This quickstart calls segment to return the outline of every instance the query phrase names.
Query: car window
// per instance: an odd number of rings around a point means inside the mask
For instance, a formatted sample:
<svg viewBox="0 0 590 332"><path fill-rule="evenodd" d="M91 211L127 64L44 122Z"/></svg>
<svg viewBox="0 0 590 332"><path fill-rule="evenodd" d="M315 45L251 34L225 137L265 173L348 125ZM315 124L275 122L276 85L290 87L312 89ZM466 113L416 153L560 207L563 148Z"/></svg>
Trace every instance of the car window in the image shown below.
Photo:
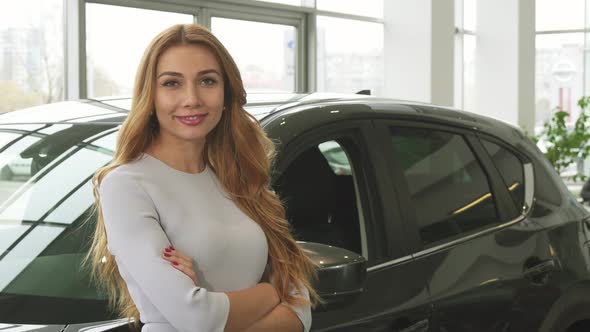
<svg viewBox="0 0 590 332"><path fill-rule="evenodd" d="M294 235L297 240L327 244L350 250L359 254L363 254L361 239L364 229L361 225L357 208L357 194L350 160L343 146L335 140L329 140L310 147L298 155L288 167L277 182L276 189L286 206L287 217L293 228Z"/></svg>
<svg viewBox="0 0 590 332"><path fill-rule="evenodd" d="M391 128L394 158L400 163L405 181L407 185L417 220L419 231L423 245L427 247L460 237L500 222L496 209L496 205L486 176L464 138L460 135L428 129L400 128Z"/></svg>
<svg viewBox="0 0 590 332"><path fill-rule="evenodd" d="M507 149L499 145L486 140L481 140L483 145L492 158L501 176L504 183L509 191L511 196L514 201L519 212L522 211L524 204L524 168L523 164L518 157Z"/></svg>
<svg viewBox="0 0 590 332"><path fill-rule="evenodd" d="M1 322L49 324L103 320L107 318L105 297L90 283L87 272L81 268L82 259L87 251L94 225L94 217L89 214L94 201L90 180L96 170L111 161L115 146L116 130L115 125L89 125L53 124L34 128L21 127L17 130L7 125L0 125L0 295L5 306L18 308L14 311L0 312ZM93 218L90 222L81 227L87 218Z"/></svg>
<svg viewBox="0 0 590 332"><path fill-rule="evenodd" d="M320 151L326 159L329 165L336 174L341 175L352 175L350 163L346 154L344 150L337 142L333 141L328 141L322 143L318 145Z"/></svg>

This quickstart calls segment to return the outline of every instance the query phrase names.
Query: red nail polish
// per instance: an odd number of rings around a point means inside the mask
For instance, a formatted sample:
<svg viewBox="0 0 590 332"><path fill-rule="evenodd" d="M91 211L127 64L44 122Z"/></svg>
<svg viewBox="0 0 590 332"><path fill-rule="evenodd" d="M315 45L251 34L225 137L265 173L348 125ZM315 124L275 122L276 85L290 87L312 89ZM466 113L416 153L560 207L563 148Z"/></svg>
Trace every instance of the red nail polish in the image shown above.
<svg viewBox="0 0 590 332"><path fill-rule="evenodd" d="M164 256L167 257L171 257L171 255L166 253L164 253Z"/></svg>
<svg viewBox="0 0 590 332"><path fill-rule="evenodd" d="M171 263L174 265L179 265L179 263L175 262Z"/></svg>
<svg viewBox="0 0 590 332"><path fill-rule="evenodd" d="M167 252L170 252L172 250L169 248L165 248L166 253Z"/></svg>
<svg viewBox="0 0 590 332"><path fill-rule="evenodd" d="M170 248L171 250L175 250L175 249L171 244Z"/></svg>

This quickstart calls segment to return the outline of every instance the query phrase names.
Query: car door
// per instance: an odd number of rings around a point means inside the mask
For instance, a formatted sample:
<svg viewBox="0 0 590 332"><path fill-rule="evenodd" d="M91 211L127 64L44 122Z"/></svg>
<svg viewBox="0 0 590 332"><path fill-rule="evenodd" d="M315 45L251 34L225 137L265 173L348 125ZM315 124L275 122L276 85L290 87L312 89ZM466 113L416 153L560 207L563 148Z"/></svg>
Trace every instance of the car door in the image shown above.
<svg viewBox="0 0 590 332"><path fill-rule="evenodd" d="M399 220L399 216L388 209L386 214L383 204L395 204L395 196L389 187L382 185L381 178L386 169L380 156L369 148L369 142L373 128L370 121L354 120L313 128L291 140L281 140L278 157L274 185L276 190L286 203L287 215L298 240L327 244L348 249L365 257L368 263L366 287L356 301L348 306L314 312L312 330L317 331L429 331L429 322L431 310L425 283L414 278L419 271L404 246L403 228L392 221Z"/></svg>
<svg viewBox="0 0 590 332"><path fill-rule="evenodd" d="M415 241L411 250L417 264L425 271L431 299L435 308L434 323L437 331L517 331L527 324L527 312L533 312L534 302L555 293L548 285L525 279L526 271L551 257L548 242L531 232L523 231L519 210L506 187L510 186L516 192L517 187L505 185L475 134L468 130L448 125L422 123L417 119L413 121L380 120L375 124L383 140L390 141L385 154L404 208L404 218L408 223L408 231L415 235L407 237ZM533 290L535 286L541 291L537 297ZM520 179L521 188L524 181Z"/></svg>

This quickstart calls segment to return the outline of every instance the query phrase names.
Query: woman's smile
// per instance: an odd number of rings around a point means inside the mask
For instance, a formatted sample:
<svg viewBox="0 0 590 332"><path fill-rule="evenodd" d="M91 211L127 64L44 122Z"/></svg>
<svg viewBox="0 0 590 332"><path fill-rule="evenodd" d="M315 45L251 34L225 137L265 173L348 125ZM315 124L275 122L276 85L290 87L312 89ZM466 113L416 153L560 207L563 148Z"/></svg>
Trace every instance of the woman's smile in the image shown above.
<svg viewBox="0 0 590 332"><path fill-rule="evenodd" d="M206 114L200 114L188 116L175 116L175 119L182 124L191 126L195 126L201 123L206 117L208 113L204 113Z"/></svg>

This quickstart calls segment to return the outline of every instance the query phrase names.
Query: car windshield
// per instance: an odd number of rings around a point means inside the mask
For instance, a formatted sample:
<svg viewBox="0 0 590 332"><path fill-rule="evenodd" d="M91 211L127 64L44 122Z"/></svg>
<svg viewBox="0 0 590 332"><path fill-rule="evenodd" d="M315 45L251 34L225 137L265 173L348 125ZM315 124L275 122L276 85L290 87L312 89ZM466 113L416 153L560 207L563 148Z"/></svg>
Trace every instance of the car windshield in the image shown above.
<svg viewBox="0 0 590 332"><path fill-rule="evenodd" d="M82 260L88 248L96 219L90 213L94 203L91 181L94 172L112 160L118 126L114 124L44 124L0 125L0 323L25 323L48 324L71 323L106 319L105 298L89 281L88 271L82 268Z"/></svg>

